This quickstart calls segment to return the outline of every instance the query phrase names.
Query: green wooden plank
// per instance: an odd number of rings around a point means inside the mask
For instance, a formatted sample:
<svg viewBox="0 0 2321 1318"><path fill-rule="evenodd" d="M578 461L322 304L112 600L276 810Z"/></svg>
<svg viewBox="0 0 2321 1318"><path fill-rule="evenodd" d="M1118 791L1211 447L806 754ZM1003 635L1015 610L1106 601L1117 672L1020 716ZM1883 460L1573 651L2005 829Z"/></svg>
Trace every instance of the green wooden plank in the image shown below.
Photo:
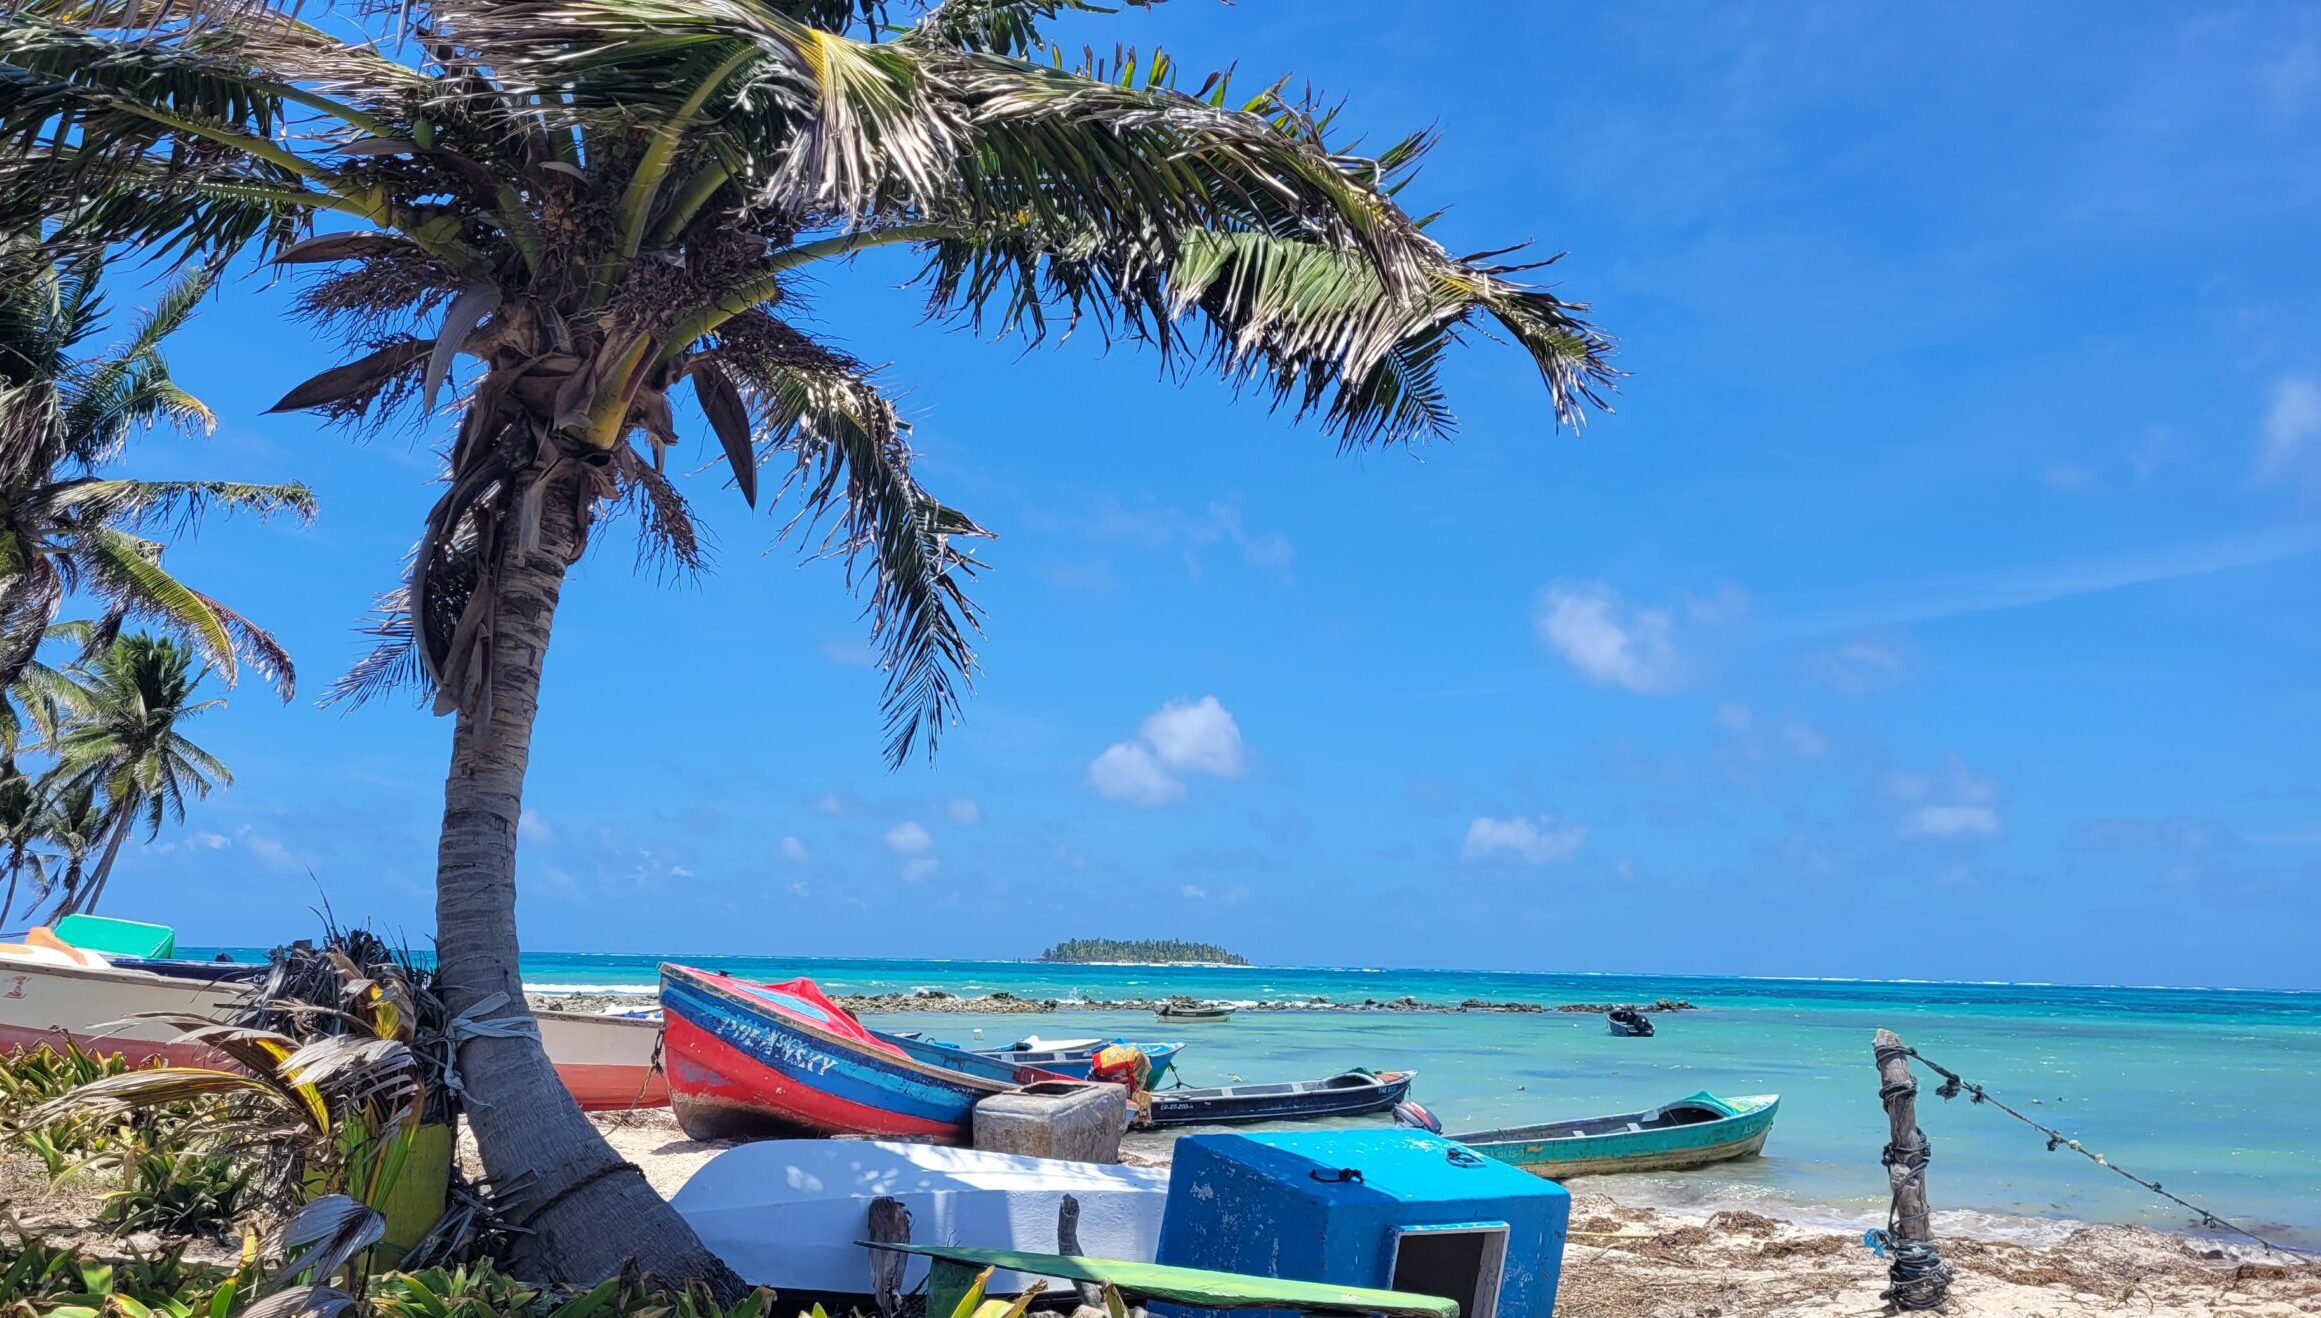
<svg viewBox="0 0 2321 1318"><path fill-rule="evenodd" d="M1385 1314L1395 1318L1458 1318L1460 1308L1455 1300L1420 1294L1264 1277L1144 1263L994 1249L862 1242L868 1248L892 1250L968 1265L1116 1286L1126 1295L1218 1309L1294 1309L1313 1312Z"/></svg>

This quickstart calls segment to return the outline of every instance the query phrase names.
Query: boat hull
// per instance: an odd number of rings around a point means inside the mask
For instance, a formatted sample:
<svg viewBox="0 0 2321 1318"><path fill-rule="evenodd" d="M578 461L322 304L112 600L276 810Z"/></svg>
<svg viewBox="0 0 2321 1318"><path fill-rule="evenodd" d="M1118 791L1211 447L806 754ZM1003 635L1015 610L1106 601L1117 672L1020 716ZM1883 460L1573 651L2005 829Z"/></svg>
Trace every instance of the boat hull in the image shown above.
<svg viewBox="0 0 2321 1318"><path fill-rule="evenodd" d="M1406 1097L1415 1077L1414 1072L1389 1072L1376 1077L1376 1083L1333 1088L1292 1085L1240 1085L1208 1089L1155 1091L1148 1116L1138 1123L1145 1128L1227 1125L1353 1117L1387 1111Z"/></svg>
<svg viewBox="0 0 2321 1318"><path fill-rule="evenodd" d="M964 1245L1046 1251L1055 1249L1059 1211L1067 1194L1079 1203L1079 1248L1089 1255L1149 1262L1155 1258L1169 1175L1166 1170L1067 1162L918 1144L861 1140L773 1140L727 1150L700 1167L671 1201L702 1241L748 1284L774 1286L786 1293L867 1293L872 1252L862 1247L869 1205L876 1197L894 1197L910 1214L913 1238ZM1003 1270L991 1280L992 1294L1020 1293L1032 1277ZM913 1259L901 1282L907 1293L924 1279L926 1264Z"/></svg>
<svg viewBox="0 0 2321 1318"><path fill-rule="evenodd" d="M947 1055L948 1065L907 1054L899 1044L849 1036L850 1020L820 1024L778 1011L751 985L677 965L664 966L661 994L667 1040L665 1054L673 1110L686 1133L695 1139L764 1138L794 1135L863 1135L955 1144L969 1141L974 1103L1032 1079L1059 1078L1045 1072L1019 1071L977 1055L914 1040L911 1051Z"/></svg>
<svg viewBox="0 0 2321 1318"><path fill-rule="evenodd" d="M1497 1138L1510 1132L1482 1132L1449 1136L1479 1153L1546 1178L1554 1179L1622 1173L1681 1170L1760 1154L1778 1111L1778 1095L1725 1100L1704 1094L1686 1102L1711 1101L1731 1113L1720 1119L1690 1124L1548 1138Z"/></svg>
<svg viewBox="0 0 2321 1318"><path fill-rule="evenodd" d="M222 1059L207 1049L175 1042L177 1029L166 1022L130 1019L144 1013L162 1012L222 1017L233 1008L242 986L108 966L75 966L10 957L0 959L0 1052L73 1042L92 1053L121 1055L140 1065L216 1066ZM538 1012L543 1045L563 1082L585 1110L602 1110L667 1104L667 1086L654 1064L658 1028L652 1023L574 1013Z"/></svg>

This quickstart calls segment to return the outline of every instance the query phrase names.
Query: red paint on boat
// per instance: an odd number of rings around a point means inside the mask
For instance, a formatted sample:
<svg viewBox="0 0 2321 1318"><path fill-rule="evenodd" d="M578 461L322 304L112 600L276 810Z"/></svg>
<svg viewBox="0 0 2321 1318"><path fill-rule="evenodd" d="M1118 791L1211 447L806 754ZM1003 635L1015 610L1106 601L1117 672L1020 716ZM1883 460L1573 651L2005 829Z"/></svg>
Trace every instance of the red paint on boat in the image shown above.
<svg viewBox="0 0 2321 1318"><path fill-rule="evenodd" d="M731 1130L738 1135L795 1132L920 1138L948 1144L965 1143L966 1133L956 1124L923 1120L841 1099L795 1082L672 1012L665 1017L666 1061L678 1093L675 1100L688 1129Z"/></svg>
<svg viewBox="0 0 2321 1318"><path fill-rule="evenodd" d="M585 1111L624 1110L631 1107L660 1107L670 1102L666 1077L650 1067L619 1065L557 1065L555 1069L559 1077Z"/></svg>
<svg viewBox="0 0 2321 1318"><path fill-rule="evenodd" d="M219 1060L216 1054L196 1045L105 1037L84 1031L76 1033L60 1028L37 1029L0 1023L0 1055L20 1048L28 1052L45 1046L59 1052L67 1040L77 1043L83 1051L95 1056L125 1055L134 1065L216 1066Z"/></svg>

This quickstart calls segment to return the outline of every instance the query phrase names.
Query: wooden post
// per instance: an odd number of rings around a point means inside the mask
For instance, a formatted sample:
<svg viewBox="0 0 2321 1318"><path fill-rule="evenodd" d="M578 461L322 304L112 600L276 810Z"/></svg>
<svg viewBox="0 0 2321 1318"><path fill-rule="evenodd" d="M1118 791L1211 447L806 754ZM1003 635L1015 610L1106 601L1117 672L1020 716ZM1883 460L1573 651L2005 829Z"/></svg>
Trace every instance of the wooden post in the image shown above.
<svg viewBox="0 0 2321 1318"><path fill-rule="evenodd" d="M890 1250L871 1250L871 1274L874 1302L882 1318L896 1318L901 1309L901 1284L909 1256ZM868 1240L879 1243L910 1243L911 1216L907 1208L895 1198L882 1196L873 1200L868 1210Z"/></svg>
<svg viewBox="0 0 2321 1318"><path fill-rule="evenodd" d="M1874 1036L1874 1054L1880 1081L1880 1096L1889 1118L1890 1140L1883 1153L1892 1197L1890 1286L1882 1295L1903 1309L1928 1309L1940 1304L1946 1296L1951 1273L1941 1261L1932 1240L1925 1171L1931 1148L1916 1120L1915 1103L1918 1085L1909 1063L1910 1053L1898 1035L1881 1027Z"/></svg>

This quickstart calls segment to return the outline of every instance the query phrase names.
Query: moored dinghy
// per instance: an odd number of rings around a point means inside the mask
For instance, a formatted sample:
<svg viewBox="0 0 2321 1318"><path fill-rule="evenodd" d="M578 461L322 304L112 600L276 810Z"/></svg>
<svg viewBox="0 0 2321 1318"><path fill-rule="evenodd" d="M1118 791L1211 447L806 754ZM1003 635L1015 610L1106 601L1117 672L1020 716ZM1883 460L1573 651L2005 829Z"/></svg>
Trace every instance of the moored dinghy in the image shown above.
<svg viewBox="0 0 2321 1318"><path fill-rule="evenodd" d="M1233 1013L1232 1008L1220 1004L1203 1002L1187 997L1177 997L1162 1003L1155 1011L1157 1019L1164 1023L1220 1023L1230 1020Z"/></svg>
<svg viewBox="0 0 2321 1318"><path fill-rule="evenodd" d="M966 1143L975 1102L1026 1083L1066 1078L923 1041L880 1037L823 996L810 979L763 985L672 963L661 966L667 1067L672 1106L685 1133L694 1139L763 1138L786 1135L869 1135Z"/></svg>
<svg viewBox="0 0 2321 1318"><path fill-rule="evenodd" d="M1649 1018L1633 1007L1621 1006L1614 1008L1607 1013L1609 1032L1616 1036L1627 1037L1653 1037L1656 1028Z"/></svg>
<svg viewBox="0 0 2321 1318"><path fill-rule="evenodd" d="M1060 1206L1067 1194L1079 1203L1078 1246L1088 1253L1150 1262L1155 1257L1169 1176L1167 1170L1079 1163L919 1144L857 1140L775 1140L746 1145L718 1154L692 1176L671 1202L706 1245L745 1281L795 1291L853 1294L869 1292L871 1252L862 1246L870 1202L892 1197L910 1213L913 1239L992 1248L1044 1251L1056 1249ZM992 1293L1018 1293L1030 1278L1004 1270L992 1280ZM925 1275L925 1264L915 1262L902 1283L907 1292Z"/></svg>
<svg viewBox="0 0 2321 1318"><path fill-rule="evenodd" d="M1446 1136L1485 1155L1550 1179L1613 1173L1686 1169L1760 1153L1779 1108L1778 1094L1726 1099L1704 1091L1652 1110L1577 1120L1452 1134ZM1397 1120L1413 1122L1398 1111Z"/></svg>
<svg viewBox="0 0 2321 1318"><path fill-rule="evenodd" d="M1211 1088L1188 1088L1153 1091L1148 1110L1138 1123L1149 1128L1305 1120L1366 1115L1390 1109L1406 1097L1416 1073L1408 1071L1372 1073L1358 1070L1319 1080L1266 1084L1241 1084Z"/></svg>

